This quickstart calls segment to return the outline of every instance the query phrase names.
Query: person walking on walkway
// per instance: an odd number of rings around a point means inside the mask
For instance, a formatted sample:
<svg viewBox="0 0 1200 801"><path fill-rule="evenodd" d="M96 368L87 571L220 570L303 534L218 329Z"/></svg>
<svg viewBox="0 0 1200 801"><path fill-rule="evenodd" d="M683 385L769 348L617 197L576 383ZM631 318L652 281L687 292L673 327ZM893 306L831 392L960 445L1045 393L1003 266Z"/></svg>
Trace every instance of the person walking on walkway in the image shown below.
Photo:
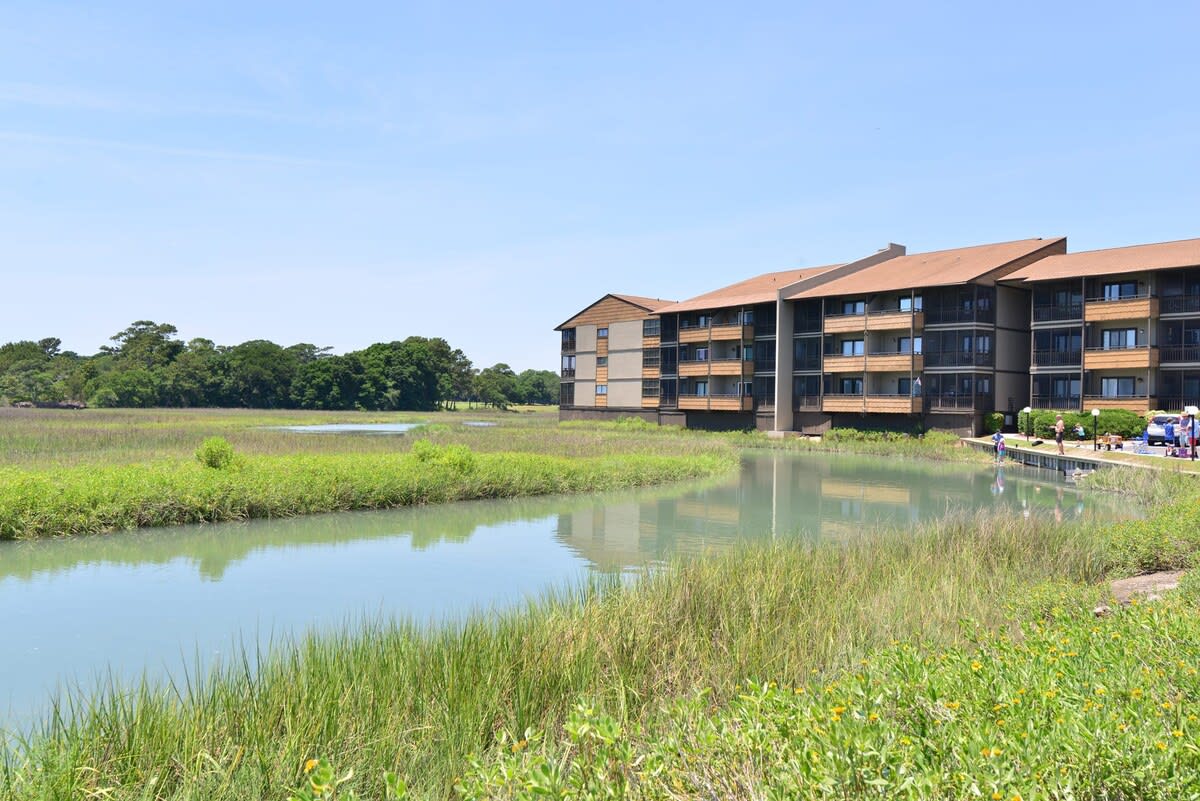
<svg viewBox="0 0 1200 801"><path fill-rule="evenodd" d="M1061 414L1057 415L1054 427L1055 439L1059 455L1065 455L1064 446L1064 441L1065 425Z"/></svg>

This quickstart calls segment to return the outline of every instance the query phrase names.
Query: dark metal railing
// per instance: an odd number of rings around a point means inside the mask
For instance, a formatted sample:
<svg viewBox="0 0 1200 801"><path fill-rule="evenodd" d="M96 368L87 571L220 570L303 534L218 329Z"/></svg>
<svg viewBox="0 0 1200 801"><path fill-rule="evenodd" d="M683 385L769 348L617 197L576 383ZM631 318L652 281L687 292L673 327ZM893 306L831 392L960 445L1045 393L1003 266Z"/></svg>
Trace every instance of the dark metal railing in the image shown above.
<svg viewBox="0 0 1200 801"><path fill-rule="evenodd" d="M989 323L994 321L994 312L990 309L981 310L977 309L947 308L930 307L924 309L926 325L931 325L976 322L984 322Z"/></svg>
<svg viewBox="0 0 1200 801"><path fill-rule="evenodd" d="M1048 304L1035 306L1033 310L1033 322L1041 322L1067 320L1082 320L1083 314L1083 303L1070 303L1068 304Z"/></svg>
<svg viewBox="0 0 1200 801"><path fill-rule="evenodd" d="M1104 296L1094 297L1088 297L1086 302L1091 303L1118 302L1123 301L1148 299L1155 296L1149 291L1145 291L1130 295L1123 295L1115 297L1108 297Z"/></svg>
<svg viewBox="0 0 1200 801"><path fill-rule="evenodd" d="M1160 360L1162 363L1171 362L1200 362L1200 345L1183 345L1179 346L1170 346L1160 347Z"/></svg>
<svg viewBox="0 0 1200 801"><path fill-rule="evenodd" d="M1067 350L1045 349L1034 350L1032 364L1038 367L1079 367L1082 363L1082 351L1078 349Z"/></svg>
<svg viewBox="0 0 1200 801"><path fill-rule="evenodd" d="M976 396L967 394L942 393L944 394L925 395L925 402L928 408L935 409L973 409L976 404ZM981 400L985 396L979 396Z"/></svg>
<svg viewBox="0 0 1200 801"><path fill-rule="evenodd" d="M1191 295L1164 297L1160 299L1160 315L1180 314L1189 313L1200 313L1200 295L1193 294Z"/></svg>
<svg viewBox="0 0 1200 801"><path fill-rule="evenodd" d="M930 367L988 366L994 364L994 356L991 351L983 352L966 352L959 350L951 350L949 351L927 351L923 354L925 359L925 366Z"/></svg>
<svg viewBox="0 0 1200 801"><path fill-rule="evenodd" d="M795 396L793 399L793 409L797 410L820 408L821 397L818 395L805 395L803 396Z"/></svg>
<svg viewBox="0 0 1200 801"><path fill-rule="evenodd" d="M561 372L561 378L574 378L577 371L573 368L564 368Z"/></svg>
<svg viewBox="0 0 1200 801"><path fill-rule="evenodd" d="M1034 394L1032 398L1032 407L1042 409L1053 409L1076 410L1081 407L1081 395L1042 395Z"/></svg>

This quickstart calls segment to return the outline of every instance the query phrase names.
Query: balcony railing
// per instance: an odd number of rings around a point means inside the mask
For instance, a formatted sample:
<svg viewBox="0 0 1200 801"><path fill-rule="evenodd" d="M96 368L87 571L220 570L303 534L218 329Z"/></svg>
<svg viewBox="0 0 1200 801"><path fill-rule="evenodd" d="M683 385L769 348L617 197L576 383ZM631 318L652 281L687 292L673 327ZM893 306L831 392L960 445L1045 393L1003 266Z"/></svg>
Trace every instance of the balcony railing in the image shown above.
<svg viewBox="0 0 1200 801"><path fill-rule="evenodd" d="M1155 297L1152 293L1148 291L1138 293L1129 295L1124 295L1113 297L1103 296L1086 298L1087 303L1099 303L1118 302L1136 300L1143 300Z"/></svg>
<svg viewBox="0 0 1200 801"><path fill-rule="evenodd" d="M937 410L950 410L975 409L976 396L968 394L942 393L944 394L925 395L925 401L927 408ZM977 396L981 399L987 396Z"/></svg>
<svg viewBox="0 0 1200 801"><path fill-rule="evenodd" d="M1083 303L1070 303L1068 304L1049 304L1035 306L1033 310L1033 319L1034 323L1043 322L1069 320L1081 320L1083 316Z"/></svg>
<svg viewBox="0 0 1200 801"><path fill-rule="evenodd" d="M966 352L958 350L950 351L928 351L924 353L926 366L933 367L991 366L994 362L994 354L990 352Z"/></svg>
<svg viewBox="0 0 1200 801"><path fill-rule="evenodd" d="M793 371L815 371L820 369L821 365L821 360L816 357L805 357L807 358L794 360L793 365Z"/></svg>
<svg viewBox="0 0 1200 801"><path fill-rule="evenodd" d="M1082 363L1082 350L1078 349L1068 350L1040 349L1034 351L1032 365L1038 367L1080 367Z"/></svg>
<svg viewBox="0 0 1200 801"><path fill-rule="evenodd" d="M1081 406L1081 396L1077 394L1071 395L1050 394L1046 395L1034 394L1032 398L1032 404L1033 408L1046 409L1078 410Z"/></svg>
<svg viewBox="0 0 1200 801"><path fill-rule="evenodd" d="M561 372L561 378L574 378L577 371L573 368L564 368Z"/></svg>
<svg viewBox="0 0 1200 801"><path fill-rule="evenodd" d="M1195 405L1200 406L1200 399L1196 396L1166 395L1158 395L1157 407L1169 412L1182 410L1190 405Z"/></svg>
<svg viewBox="0 0 1200 801"><path fill-rule="evenodd" d="M1193 313L1200 313L1200 295L1191 295L1164 297L1160 299L1160 315L1182 314Z"/></svg>
<svg viewBox="0 0 1200 801"><path fill-rule="evenodd" d="M803 396L795 396L793 399L793 410L820 409L821 397L818 395L805 395Z"/></svg>
<svg viewBox="0 0 1200 801"><path fill-rule="evenodd" d="M1200 362L1200 345L1182 345L1180 346L1166 346L1160 348L1160 363L1173 362Z"/></svg>
<svg viewBox="0 0 1200 801"><path fill-rule="evenodd" d="M950 308L926 307L924 311L926 325L952 324L974 322L982 322L989 323L994 321L994 312L990 309L965 309L957 307Z"/></svg>

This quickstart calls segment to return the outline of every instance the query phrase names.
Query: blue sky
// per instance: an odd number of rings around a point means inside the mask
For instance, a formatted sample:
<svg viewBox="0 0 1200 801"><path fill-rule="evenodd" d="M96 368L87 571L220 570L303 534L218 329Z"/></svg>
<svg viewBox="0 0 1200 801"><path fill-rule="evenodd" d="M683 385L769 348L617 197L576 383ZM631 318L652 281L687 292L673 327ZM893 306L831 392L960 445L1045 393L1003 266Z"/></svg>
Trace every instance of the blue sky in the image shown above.
<svg viewBox="0 0 1200 801"><path fill-rule="evenodd" d="M896 240L912 252L1034 236L1068 235L1071 250L1200 236L1200 7L1196 4L973 4L433 3L7 2L0 15L0 341L59 335L67 348L90 354L135 318L175 323L182 337L206 336L226 345L257 338L331 346L339 352L411 335L443 336L482 366L503 360L516 368L557 368L556 324L609 291L683 299L759 272L851 260Z"/></svg>

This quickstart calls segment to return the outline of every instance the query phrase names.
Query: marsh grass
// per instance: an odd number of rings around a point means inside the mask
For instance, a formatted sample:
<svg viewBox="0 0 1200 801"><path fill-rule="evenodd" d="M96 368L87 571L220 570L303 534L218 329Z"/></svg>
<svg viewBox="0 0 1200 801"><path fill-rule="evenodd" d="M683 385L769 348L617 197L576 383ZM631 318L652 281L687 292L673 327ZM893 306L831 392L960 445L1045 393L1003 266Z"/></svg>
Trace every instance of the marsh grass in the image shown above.
<svg viewBox="0 0 1200 801"><path fill-rule="evenodd" d="M458 624L428 630L409 622L372 622L280 647L255 670L250 655L214 673L168 689L145 686L64 700L39 731L14 747L0 800L84 796L105 789L109 798L265 798L297 782L302 762L318 754L337 765L356 767L356 789L382 795L381 772L395 768L423 798L447 798L472 754L488 753L514 734L533 728L555 736L577 698L590 697L626 724L639 720L665 700L708 688L715 704L732 699L744 679L768 676L793 684L853 664L863 653L897 639L915 638L949 647L964 643L961 619L998 624L1002 600L1030 583L1062 579L1092 581L1104 562L1090 529L980 514L947 519L914 532L894 531L849 542L788 542L680 564L631 586L602 580L547 595L523 608L497 615L477 614Z"/></svg>

